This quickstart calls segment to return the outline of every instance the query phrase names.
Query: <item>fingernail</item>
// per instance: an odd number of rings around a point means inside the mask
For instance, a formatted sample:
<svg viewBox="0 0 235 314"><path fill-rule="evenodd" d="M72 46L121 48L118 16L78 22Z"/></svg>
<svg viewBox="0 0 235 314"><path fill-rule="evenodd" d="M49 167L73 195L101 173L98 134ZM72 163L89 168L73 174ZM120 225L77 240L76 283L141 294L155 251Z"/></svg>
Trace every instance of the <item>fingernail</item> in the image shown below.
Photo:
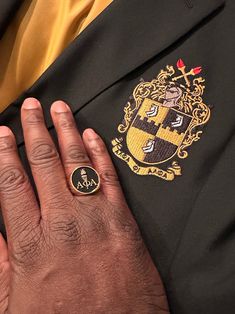
<svg viewBox="0 0 235 314"><path fill-rule="evenodd" d="M84 131L85 137L86 135L88 139L94 139L98 137L97 133L92 129L90 128L89 128Z"/></svg>
<svg viewBox="0 0 235 314"><path fill-rule="evenodd" d="M8 127L4 126L0 126L0 137L3 137L11 135L11 131Z"/></svg>
<svg viewBox="0 0 235 314"><path fill-rule="evenodd" d="M70 110L69 106L65 103L62 101L57 101L52 104L52 108L51 109L56 112L58 113L67 112Z"/></svg>
<svg viewBox="0 0 235 314"><path fill-rule="evenodd" d="M41 105L39 101L37 99L33 98L27 98L24 102L23 104L23 108L26 109L36 109L41 107Z"/></svg>

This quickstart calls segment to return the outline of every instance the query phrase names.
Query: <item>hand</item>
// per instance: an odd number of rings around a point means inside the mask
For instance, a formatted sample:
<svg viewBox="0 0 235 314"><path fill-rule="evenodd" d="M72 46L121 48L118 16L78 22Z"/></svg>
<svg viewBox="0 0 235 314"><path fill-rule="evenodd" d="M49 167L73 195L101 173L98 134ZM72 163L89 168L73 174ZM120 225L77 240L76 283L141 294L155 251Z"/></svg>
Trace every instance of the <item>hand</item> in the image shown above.
<svg viewBox="0 0 235 314"><path fill-rule="evenodd" d="M138 228L124 197L114 168L103 141L93 130L87 129L81 137L77 129L72 113L67 105L61 101L55 102L51 108L51 114L57 134L60 151L59 155L45 125L41 105L36 99L30 98L24 102L21 111L21 118L27 155L37 190L40 203L39 205L27 175L18 156L14 134L7 127L0 127L0 200L7 233L10 275L10 284L7 314L56 313L169 313L166 295L160 276L143 242ZM74 167L92 165L101 176L101 189L93 195L73 195L69 185L69 178Z"/></svg>
<svg viewBox="0 0 235 314"><path fill-rule="evenodd" d="M9 283L10 281L10 265L8 259L8 253L7 246L4 239L0 233L0 314L5 314L8 306Z"/></svg>

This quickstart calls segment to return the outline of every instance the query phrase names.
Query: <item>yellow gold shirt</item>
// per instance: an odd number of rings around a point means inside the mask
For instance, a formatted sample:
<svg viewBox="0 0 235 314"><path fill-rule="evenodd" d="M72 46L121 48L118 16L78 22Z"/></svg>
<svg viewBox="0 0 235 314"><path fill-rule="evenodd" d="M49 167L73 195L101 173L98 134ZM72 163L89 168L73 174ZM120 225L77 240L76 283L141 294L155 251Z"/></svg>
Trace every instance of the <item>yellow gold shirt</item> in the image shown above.
<svg viewBox="0 0 235 314"><path fill-rule="evenodd" d="M24 91L29 88L54 61L68 44L85 29L87 25L93 21L113 0L25 0L0 41L0 113Z"/></svg>

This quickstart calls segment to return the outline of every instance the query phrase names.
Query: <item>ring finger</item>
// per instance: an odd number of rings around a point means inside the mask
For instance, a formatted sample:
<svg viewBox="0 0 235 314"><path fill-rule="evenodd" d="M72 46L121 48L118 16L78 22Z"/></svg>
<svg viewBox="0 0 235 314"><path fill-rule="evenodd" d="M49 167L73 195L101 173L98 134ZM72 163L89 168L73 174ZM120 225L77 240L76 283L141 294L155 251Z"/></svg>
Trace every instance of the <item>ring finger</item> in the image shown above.
<svg viewBox="0 0 235 314"><path fill-rule="evenodd" d="M61 157L63 162L65 172L68 182L70 182L70 177L75 168L80 167L92 167L92 164L88 156L81 137L75 123L74 118L70 109L69 106L62 101L57 101L52 104L51 109L51 114L56 131L58 136L58 140L60 148Z"/></svg>

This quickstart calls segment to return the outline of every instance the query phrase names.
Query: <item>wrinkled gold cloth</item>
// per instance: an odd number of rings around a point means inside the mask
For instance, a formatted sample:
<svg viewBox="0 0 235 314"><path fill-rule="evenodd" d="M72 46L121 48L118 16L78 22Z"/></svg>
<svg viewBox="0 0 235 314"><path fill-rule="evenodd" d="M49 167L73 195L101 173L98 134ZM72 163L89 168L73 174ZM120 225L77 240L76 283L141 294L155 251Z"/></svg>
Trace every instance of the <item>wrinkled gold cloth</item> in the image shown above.
<svg viewBox="0 0 235 314"><path fill-rule="evenodd" d="M24 91L28 89L54 61L68 44L86 28L113 0L25 0L0 41L0 113Z"/></svg>

